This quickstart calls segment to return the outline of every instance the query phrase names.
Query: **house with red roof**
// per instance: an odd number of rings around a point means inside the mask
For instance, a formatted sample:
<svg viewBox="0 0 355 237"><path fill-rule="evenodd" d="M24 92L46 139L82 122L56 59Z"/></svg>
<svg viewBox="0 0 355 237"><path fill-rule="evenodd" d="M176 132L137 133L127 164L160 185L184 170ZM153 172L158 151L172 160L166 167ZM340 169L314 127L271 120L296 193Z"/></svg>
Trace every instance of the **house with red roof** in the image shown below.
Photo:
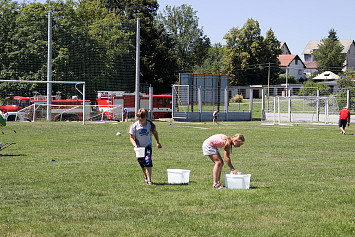
<svg viewBox="0 0 355 237"><path fill-rule="evenodd" d="M304 71L306 67L298 55L294 54L281 54L283 55L279 55L278 58L280 62L280 66L284 71L284 73L289 75L293 75L297 81L298 81L305 78L304 73Z"/></svg>
<svg viewBox="0 0 355 237"><path fill-rule="evenodd" d="M306 67L304 71L304 74L307 76L311 75L313 73L318 71L317 66L317 65L316 61L304 61L305 67Z"/></svg>

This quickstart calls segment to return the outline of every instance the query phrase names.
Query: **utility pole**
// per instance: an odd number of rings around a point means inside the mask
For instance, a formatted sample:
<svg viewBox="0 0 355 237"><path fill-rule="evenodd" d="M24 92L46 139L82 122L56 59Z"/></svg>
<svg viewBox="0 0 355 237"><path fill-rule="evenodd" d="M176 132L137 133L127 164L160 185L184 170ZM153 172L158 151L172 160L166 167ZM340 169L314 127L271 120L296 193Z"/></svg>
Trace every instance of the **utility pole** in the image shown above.
<svg viewBox="0 0 355 237"><path fill-rule="evenodd" d="M286 97L288 97L288 67L286 67Z"/></svg>

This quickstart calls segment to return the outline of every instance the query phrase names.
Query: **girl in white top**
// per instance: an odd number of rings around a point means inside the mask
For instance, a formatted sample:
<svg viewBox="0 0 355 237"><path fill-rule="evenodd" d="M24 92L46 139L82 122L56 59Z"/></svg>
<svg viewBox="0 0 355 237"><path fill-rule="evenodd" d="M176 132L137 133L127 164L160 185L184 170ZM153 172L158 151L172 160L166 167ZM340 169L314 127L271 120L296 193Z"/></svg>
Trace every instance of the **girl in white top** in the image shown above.
<svg viewBox="0 0 355 237"><path fill-rule="evenodd" d="M157 149L162 147L159 141L159 137L155 126L153 122L147 119L148 117L148 112L145 108L138 109L137 116L138 120L130 126L129 131L130 137L130 141L134 148L141 147L145 147L145 156L137 158L137 160L140 165L145 176L145 182L149 185L153 184L151 181L152 169L153 166L151 157L152 151L152 133L154 136L156 141Z"/></svg>

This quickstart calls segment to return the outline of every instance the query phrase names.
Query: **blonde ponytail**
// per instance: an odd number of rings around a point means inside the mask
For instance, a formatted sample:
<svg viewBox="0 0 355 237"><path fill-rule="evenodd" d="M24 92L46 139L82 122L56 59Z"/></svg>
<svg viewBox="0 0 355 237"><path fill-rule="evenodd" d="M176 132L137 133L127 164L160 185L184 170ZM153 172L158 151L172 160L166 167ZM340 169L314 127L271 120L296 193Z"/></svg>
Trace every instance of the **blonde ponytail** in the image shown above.
<svg viewBox="0 0 355 237"><path fill-rule="evenodd" d="M235 135L231 137L227 137L224 141L224 148L226 151L229 147L230 151L232 151L233 143L233 141L242 142L244 143L245 141L245 139L243 135L241 134L235 134Z"/></svg>

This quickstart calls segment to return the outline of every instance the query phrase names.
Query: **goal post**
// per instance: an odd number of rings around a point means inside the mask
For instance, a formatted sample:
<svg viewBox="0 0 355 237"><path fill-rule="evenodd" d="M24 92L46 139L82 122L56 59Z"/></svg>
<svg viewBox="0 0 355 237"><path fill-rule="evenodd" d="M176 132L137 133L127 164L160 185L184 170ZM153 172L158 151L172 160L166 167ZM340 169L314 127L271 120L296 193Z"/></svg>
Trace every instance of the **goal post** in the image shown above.
<svg viewBox="0 0 355 237"><path fill-rule="evenodd" d="M37 81L27 80L29 81L23 80L0 80L0 82L20 83L35 83L51 85L52 84L73 84L75 85L75 89L82 95L83 99L82 107L83 119L83 124L85 124L85 100L86 102L85 93L85 86L86 82L84 81ZM49 113L47 113L47 120L50 121L51 121L51 108L52 104L48 103L47 104L47 111L49 111ZM81 91L78 87L77 89L77 85L82 85L82 89ZM48 91L47 95L52 93Z"/></svg>
<svg viewBox="0 0 355 237"><path fill-rule="evenodd" d="M265 120L269 121L273 121L273 124L280 124L284 123L289 124L301 123L305 124L328 124L330 121L329 116L329 106L331 106L332 101L329 101L329 97L309 96L297 96L283 97L277 96L270 100L269 101L270 105L269 110L265 110Z"/></svg>

